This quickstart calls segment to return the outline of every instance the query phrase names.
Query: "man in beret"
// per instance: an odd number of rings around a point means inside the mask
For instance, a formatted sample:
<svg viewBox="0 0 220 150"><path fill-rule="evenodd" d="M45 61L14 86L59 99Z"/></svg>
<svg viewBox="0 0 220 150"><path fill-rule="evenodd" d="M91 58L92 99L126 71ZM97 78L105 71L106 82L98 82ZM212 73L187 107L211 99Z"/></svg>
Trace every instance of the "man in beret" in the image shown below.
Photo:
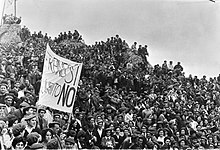
<svg viewBox="0 0 220 150"><path fill-rule="evenodd" d="M87 139L86 138L86 132L82 129L78 132L77 137L77 145L78 149L85 149L89 148Z"/></svg>
<svg viewBox="0 0 220 150"><path fill-rule="evenodd" d="M71 137L67 137L69 138L65 139L65 148L68 149L76 149L77 147L76 142L75 144L75 139Z"/></svg>
<svg viewBox="0 0 220 150"><path fill-rule="evenodd" d="M53 130L55 138L57 139L59 147L61 147L62 149L63 146L61 142L61 139L59 135L61 129L60 124L59 122L51 122L53 123L49 123L49 128L51 128Z"/></svg>
<svg viewBox="0 0 220 150"><path fill-rule="evenodd" d="M99 147L100 149L101 147L101 141L105 134L105 130L103 128L103 120L99 120L97 123L97 125L93 132L93 134L96 138L98 140L95 141L95 145Z"/></svg>
<svg viewBox="0 0 220 150"><path fill-rule="evenodd" d="M38 123L38 128L40 128L42 130L48 127L48 123L46 119L45 120L44 116L46 112L46 111L43 107L39 107L38 110L38 115L37 119Z"/></svg>
<svg viewBox="0 0 220 150"><path fill-rule="evenodd" d="M55 137L54 139L52 139L48 142L46 146L47 146L47 149L62 149L62 146L61 148L58 141Z"/></svg>
<svg viewBox="0 0 220 150"><path fill-rule="evenodd" d="M24 115L22 119L21 120L22 123L26 123L26 118L29 117L29 116L34 114L34 109L37 109L35 107L28 104L29 105L25 106L22 110L23 110L23 115Z"/></svg>
<svg viewBox="0 0 220 150"><path fill-rule="evenodd" d="M7 93L9 93L8 88L8 82L6 81L2 81L0 84L0 103L5 104L4 99Z"/></svg>
<svg viewBox="0 0 220 150"><path fill-rule="evenodd" d="M12 129L13 136L15 137L22 136L23 137L25 132L24 132L26 127L24 127L26 126L20 123L19 123L15 125L14 125Z"/></svg>
<svg viewBox="0 0 220 150"><path fill-rule="evenodd" d="M6 117L8 114L7 108L5 107L8 107L4 104L1 104L0 102L0 117Z"/></svg>
<svg viewBox="0 0 220 150"><path fill-rule="evenodd" d="M171 147L171 141L169 137L165 137L164 140L164 144L163 144L161 149L170 149Z"/></svg>
<svg viewBox="0 0 220 150"><path fill-rule="evenodd" d="M2 74L0 74L0 82L2 82L5 78L6 77Z"/></svg>
<svg viewBox="0 0 220 150"><path fill-rule="evenodd" d="M53 121L56 122L58 122L62 128L65 124L65 122L66 121L62 120L62 118L61 114L57 113L56 113L52 116L54 117Z"/></svg>
<svg viewBox="0 0 220 150"><path fill-rule="evenodd" d="M110 128L108 128L104 131L106 131L106 134L104 135L107 135L103 137L101 142L102 148L108 148L112 149L115 148L115 144L116 146L115 141L116 140L112 137L111 133L112 135L111 131L112 133L112 129Z"/></svg>
<svg viewBox="0 0 220 150"><path fill-rule="evenodd" d="M4 99L6 106L7 112L12 114L12 112L13 114L16 108L13 106L14 96L12 93L7 93Z"/></svg>
<svg viewBox="0 0 220 150"><path fill-rule="evenodd" d="M20 121L23 119L24 121L23 117L24 119L24 108L28 107L30 105L26 102L22 102L19 107L19 108L14 111L15 112L11 114L15 115L18 119Z"/></svg>
<svg viewBox="0 0 220 150"><path fill-rule="evenodd" d="M25 118L25 120L27 123L25 130L24 137L27 137L27 135L33 132L37 132L37 133L41 134L41 130L38 128L37 127L37 116L32 114L31 114Z"/></svg>

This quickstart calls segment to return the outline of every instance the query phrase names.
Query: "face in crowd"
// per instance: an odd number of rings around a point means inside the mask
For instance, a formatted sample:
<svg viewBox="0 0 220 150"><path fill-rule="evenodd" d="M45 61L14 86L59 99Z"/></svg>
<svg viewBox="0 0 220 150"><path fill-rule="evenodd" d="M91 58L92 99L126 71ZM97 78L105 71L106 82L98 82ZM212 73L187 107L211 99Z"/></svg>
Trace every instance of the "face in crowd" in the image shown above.
<svg viewBox="0 0 220 150"><path fill-rule="evenodd" d="M74 148L74 144L70 142L65 142L65 148L68 149L73 149Z"/></svg>
<svg viewBox="0 0 220 150"><path fill-rule="evenodd" d="M34 109L33 108L29 108L28 110L27 108L26 115L28 115L34 114Z"/></svg>
<svg viewBox="0 0 220 150"><path fill-rule="evenodd" d="M47 131L46 136L46 141L50 141L52 138L52 133L49 131Z"/></svg>
<svg viewBox="0 0 220 150"><path fill-rule="evenodd" d="M8 89L6 85L1 85L0 88L1 93L3 94L8 93Z"/></svg>
<svg viewBox="0 0 220 150"><path fill-rule="evenodd" d="M54 124L53 130L55 134L58 134L60 129L60 128L59 124Z"/></svg>
<svg viewBox="0 0 220 150"><path fill-rule="evenodd" d="M27 121L28 126L32 127L32 128L36 127L37 122L37 118L35 117Z"/></svg>
<svg viewBox="0 0 220 150"><path fill-rule="evenodd" d="M12 98L8 98L6 99L5 100L5 104L8 106L12 106L13 100Z"/></svg>
<svg viewBox="0 0 220 150"><path fill-rule="evenodd" d="M23 142L20 142L16 144L15 149L16 150L23 150L25 145L24 144Z"/></svg>
<svg viewBox="0 0 220 150"><path fill-rule="evenodd" d="M38 116L39 114L39 117L43 118L45 114L45 111L44 110L40 110Z"/></svg>

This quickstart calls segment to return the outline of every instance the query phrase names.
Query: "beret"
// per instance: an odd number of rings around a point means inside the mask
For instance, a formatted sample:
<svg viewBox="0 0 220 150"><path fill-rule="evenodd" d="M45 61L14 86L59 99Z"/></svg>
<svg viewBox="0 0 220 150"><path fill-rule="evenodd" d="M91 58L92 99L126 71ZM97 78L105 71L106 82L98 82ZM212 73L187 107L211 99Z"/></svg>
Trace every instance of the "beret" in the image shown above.
<svg viewBox="0 0 220 150"><path fill-rule="evenodd" d="M46 111L45 107L41 106L38 108L38 113L41 111L47 112Z"/></svg>
<svg viewBox="0 0 220 150"><path fill-rule="evenodd" d="M6 107L6 105L1 103L0 102L0 107Z"/></svg>
<svg viewBox="0 0 220 150"><path fill-rule="evenodd" d="M29 107L30 105L26 102L25 101L20 104L20 108L23 107Z"/></svg>
<svg viewBox="0 0 220 150"><path fill-rule="evenodd" d="M58 149L59 147L59 145L57 139L53 138L55 139L52 139L48 142L46 146L47 146L47 149Z"/></svg>
<svg viewBox="0 0 220 150"><path fill-rule="evenodd" d="M61 115L57 113L52 116L56 117L54 116L59 116L61 119Z"/></svg>
<svg viewBox="0 0 220 150"><path fill-rule="evenodd" d="M86 132L84 130L80 130L77 135L77 139L78 138L85 136L86 136Z"/></svg>
<svg viewBox="0 0 220 150"><path fill-rule="evenodd" d="M65 138L65 142L69 142L70 143L75 144L75 142L74 138L70 137L69 136L66 140Z"/></svg>
<svg viewBox="0 0 220 150"><path fill-rule="evenodd" d="M107 133L107 131L112 131L112 129L111 128L107 128L105 129Z"/></svg>
<svg viewBox="0 0 220 150"><path fill-rule="evenodd" d="M89 120L93 118L95 118L91 115L90 115L86 118Z"/></svg>
<svg viewBox="0 0 220 150"><path fill-rule="evenodd" d="M9 98L13 99L14 98L14 94L11 93L7 93L4 99L8 99Z"/></svg>
<svg viewBox="0 0 220 150"><path fill-rule="evenodd" d="M14 136L18 136L20 133L21 132L25 129L25 125L24 125L20 123L19 123L15 125L14 125L12 129L12 132Z"/></svg>
<svg viewBox="0 0 220 150"><path fill-rule="evenodd" d="M55 124L59 125L60 127L60 123L58 122L52 122L50 123L49 124L49 128L53 128Z"/></svg>
<svg viewBox="0 0 220 150"><path fill-rule="evenodd" d="M8 82L5 80L3 80L0 84L1 86L5 86L8 87Z"/></svg>
<svg viewBox="0 0 220 150"><path fill-rule="evenodd" d="M73 130L69 130L67 134L68 136L75 137L76 133L77 132Z"/></svg>
<svg viewBox="0 0 220 150"><path fill-rule="evenodd" d="M0 78L4 78L5 76L2 74L0 74Z"/></svg>
<svg viewBox="0 0 220 150"><path fill-rule="evenodd" d="M37 132L33 132L29 134L28 133L26 140L29 146L32 146L32 144L36 143L38 140L40 136Z"/></svg>
<svg viewBox="0 0 220 150"><path fill-rule="evenodd" d="M30 148L31 149L40 149L44 148L44 145L40 143L35 143L31 145Z"/></svg>
<svg viewBox="0 0 220 150"><path fill-rule="evenodd" d="M108 104L107 103L106 109L109 109L116 110L116 108Z"/></svg>

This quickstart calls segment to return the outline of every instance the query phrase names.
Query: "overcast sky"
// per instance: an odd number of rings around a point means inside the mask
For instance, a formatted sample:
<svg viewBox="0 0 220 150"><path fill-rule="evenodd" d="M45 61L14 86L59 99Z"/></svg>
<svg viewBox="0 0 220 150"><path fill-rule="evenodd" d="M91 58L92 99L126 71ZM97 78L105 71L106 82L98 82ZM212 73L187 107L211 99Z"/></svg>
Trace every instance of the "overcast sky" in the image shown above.
<svg viewBox="0 0 220 150"><path fill-rule="evenodd" d="M213 3L208 0L17 0L17 16L22 16L22 25L26 25L31 31L41 31L46 32L52 37L56 36L63 31L72 31L76 29L81 33L84 39L87 44L92 44L96 41L105 40L109 37L114 36L118 34L129 43L130 47L135 40L139 44L143 45L147 44L149 48L148 50L150 54L149 60L152 65L158 64L162 64L164 60L173 60L175 65L179 61L181 62L187 75L189 74L201 76L204 75L211 77L218 76L220 72L220 2ZM10 6L7 6L6 11L11 12ZM1 0L1 12L4 4Z"/></svg>

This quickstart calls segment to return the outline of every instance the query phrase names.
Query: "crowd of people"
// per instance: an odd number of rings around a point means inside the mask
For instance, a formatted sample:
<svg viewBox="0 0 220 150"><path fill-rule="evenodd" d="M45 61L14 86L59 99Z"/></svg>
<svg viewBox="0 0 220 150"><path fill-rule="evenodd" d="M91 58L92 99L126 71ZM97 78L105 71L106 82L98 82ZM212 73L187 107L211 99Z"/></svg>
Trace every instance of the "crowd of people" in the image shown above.
<svg viewBox="0 0 220 150"><path fill-rule="evenodd" d="M220 111L220 76L208 79L205 75L200 79L196 76L185 76L182 64L178 61L175 65L172 60L168 62L165 60L163 64L151 67L147 59L149 55L147 46L138 45L136 41L131 47L118 35L109 38L105 41L96 42L94 45L87 45L83 42L82 37L77 30L61 33L54 39L41 32L31 34L27 27L23 27L21 31L20 36L23 44L13 48L13 53L10 49L2 51L0 59L0 149L117 149L162 149L166 150L215 149L220 149L219 123L220 119L219 115ZM48 107L38 105L38 100L45 53L47 42L56 54L70 60L83 63L83 67L79 84L76 98L72 114L68 114ZM128 53L140 57L142 61L133 62Z"/></svg>
<svg viewBox="0 0 220 150"><path fill-rule="evenodd" d="M17 17L12 14L10 15L5 14L2 19L3 20L3 24L20 24L21 22L21 17Z"/></svg>

